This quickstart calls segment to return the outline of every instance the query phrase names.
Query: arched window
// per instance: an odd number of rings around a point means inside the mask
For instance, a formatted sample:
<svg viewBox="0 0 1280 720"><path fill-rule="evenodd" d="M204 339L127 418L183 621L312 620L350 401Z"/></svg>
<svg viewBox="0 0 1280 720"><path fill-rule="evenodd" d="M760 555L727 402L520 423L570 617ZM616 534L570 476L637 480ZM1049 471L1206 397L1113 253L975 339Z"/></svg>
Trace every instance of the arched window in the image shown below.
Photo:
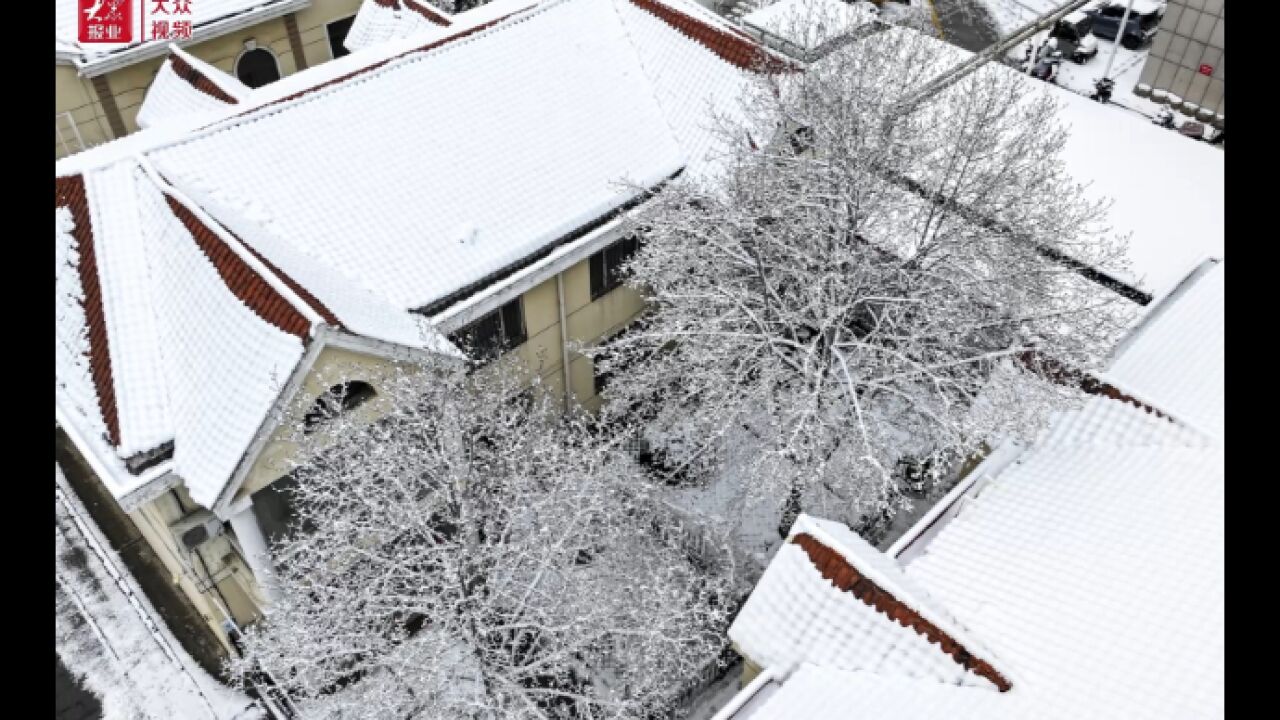
<svg viewBox="0 0 1280 720"><path fill-rule="evenodd" d="M275 56L271 51L261 47L254 47L246 50L237 60L235 69L238 79L247 86L251 88L258 88L275 81L281 78L279 66Z"/></svg>
<svg viewBox="0 0 1280 720"><path fill-rule="evenodd" d="M317 399L303 419L304 434L309 434L330 419L355 408L377 395L373 387L363 381L349 381L331 387Z"/></svg>

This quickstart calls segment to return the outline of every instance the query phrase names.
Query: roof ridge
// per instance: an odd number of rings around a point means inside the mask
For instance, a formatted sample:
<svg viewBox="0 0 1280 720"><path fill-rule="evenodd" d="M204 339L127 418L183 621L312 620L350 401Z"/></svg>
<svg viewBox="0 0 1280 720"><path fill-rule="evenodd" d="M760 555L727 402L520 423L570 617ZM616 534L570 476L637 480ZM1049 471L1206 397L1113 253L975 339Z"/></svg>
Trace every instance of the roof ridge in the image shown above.
<svg viewBox="0 0 1280 720"><path fill-rule="evenodd" d="M393 65L400 66L396 61L403 60L407 62L423 60L438 55L434 51L477 34L483 34L515 16L520 15L520 20L525 20L535 14L560 4L568 0L556 0L540 5L535 2L527 7L519 9L475 26L461 29L454 33L428 43L370 63L343 75L325 80L317 84L246 109L240 113L218 119L197 129L186 136L148 148L147 152L183 144L199 137L207 132L217 132L258 117L259 111L282 105L293 107L298 99L343 85L353 78L384 70ZM286 108L277 108L277 112Z"/></svg>
<svg viewBox="0 0 1280 720"><path fill-rule="evenodd" d="M325 322L337 324L337 317L305 288L276 268L205 212L193 201L164 179L147 163L139 157L139 163L148 177L157 187L173 215L182 223L230 290L262 319L304 341L310 336L313 326ZM274 302L263 297L264 291L275 298ZM224 247L229 255L218 252L217 245Z"/></svg>
<svg viewBox="0 0 1280 720"><path fill-rule="evenodd" d="M170 44L170 54L166 60L172 67L177 76L186 82L193 88L222 102L233 105L240 103L241 98L232 94L228 88L210 72L211 67L183 50L175 44Z"/></svg>
<svg viewBox="0 0 1280 720"><path fill-rule="evenodd" d="M625 0L660 20L714 54L722 60L736 67L754 72L760 70L768 72L794 71L798 69L791 61L777 56L768 48L737 28L714 24L705 19L683 11L661 0Z"/></svg>
<svg viewBox="0 0 1280 720"><path fill-rule="evenodd" d="M860 601L905 628L911 629L967 670L989 681L1002 693L1012 688L1011 682L989 662L973 654L949 633L885 588L870 575L879 574L854 566L848 555L829 545L836 544L819 540L814 533L826 535L820 528L811 527L792 536L788 542L801 548L824 579L843 592L848 592Z"/></svg>
<svg viewBox="0 0 1280 720"><path fill-rule="evenodd" d="M104 306L96 258L90 206L82 173L55 178L55 206L69 209L73 224L70 235L76 240L77 268L81 281L81 304L85 313L87 356L91 377L97 391L99 408L108 432L108 439L113 448L118 447L121 440Z"/></svg>

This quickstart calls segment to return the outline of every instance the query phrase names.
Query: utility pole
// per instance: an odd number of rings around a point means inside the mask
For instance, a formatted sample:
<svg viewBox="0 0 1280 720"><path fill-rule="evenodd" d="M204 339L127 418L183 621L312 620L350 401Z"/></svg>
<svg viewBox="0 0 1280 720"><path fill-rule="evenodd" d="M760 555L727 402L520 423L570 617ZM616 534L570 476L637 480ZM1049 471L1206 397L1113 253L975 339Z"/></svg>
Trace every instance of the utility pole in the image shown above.
<svg viewBox="0 0 1280 720"><path fill-rule="evenodd" d="M1120 21L1116 36L1113 43L1113 49L1110 55L1106 66L1102 75L1102 79L1109 79L1111 69L1123 39L1128 19L1129 18L1134 0L1128 0L1125 10Z"/></svg>
<svg viewBox="0 0 1280 720"><path fill-rule="evenodd" d="M886 133L896 117L910 113L923 100L940 92L960 80L987 63L1001 56L1009 50L1043 30L1051 28L1060 19L1071 12L1087 4L1091 0L1069 0L1056 8L1045 13L993 44L965 62L939 75L919 89L897 103L897 107L886 116L885 127ZM1034 56L1030 65L1034 66Z"/></svg>

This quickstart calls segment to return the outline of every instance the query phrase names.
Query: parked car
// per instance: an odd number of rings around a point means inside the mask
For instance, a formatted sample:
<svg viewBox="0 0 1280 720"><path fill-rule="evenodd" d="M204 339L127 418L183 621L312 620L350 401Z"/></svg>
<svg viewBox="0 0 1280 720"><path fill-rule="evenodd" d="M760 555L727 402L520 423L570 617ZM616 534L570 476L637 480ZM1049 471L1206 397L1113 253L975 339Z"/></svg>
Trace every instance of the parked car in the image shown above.
<svg viewBox="0 0 1280 720"><path fill-rule="evenodd" d="M1092 17L1083 12L1075 11L1060 19L1051 30L1049 36L1049 49L1061 52L1063 57L1069 59L1078 64L1082 64L1097 55L1098 49L1096 40L1091 34L1094 22Z"/></svg>
<svg viewBox="0 0 1280 720"><path fill-rule="evenodd" d="M1099 38L1114 41L1120 36L1119 43L1127 49L1135 50L1152 41L1164 11L1164 5L1154 0L1135 0L1122 34L1119 30L1120 22L1124 15L1127 3L1123 0L1107 0L1083 12L1092 18L1092 33Z"/></svg>
<svg viewBox="0 0 1280 720"><path fill-rule="evenodd" d="M1056 51L1061 53L1063 59L1069 59L1078 64L1084 64L1098 54L1097 39L1091 35L1093 19L1081 11L1076 11L1062 18L1047 32L1041 32L1031 38L1027 44L1010 49L1008 57L1012 63L1026 71L1028 62L1036 62Z"/></svg>

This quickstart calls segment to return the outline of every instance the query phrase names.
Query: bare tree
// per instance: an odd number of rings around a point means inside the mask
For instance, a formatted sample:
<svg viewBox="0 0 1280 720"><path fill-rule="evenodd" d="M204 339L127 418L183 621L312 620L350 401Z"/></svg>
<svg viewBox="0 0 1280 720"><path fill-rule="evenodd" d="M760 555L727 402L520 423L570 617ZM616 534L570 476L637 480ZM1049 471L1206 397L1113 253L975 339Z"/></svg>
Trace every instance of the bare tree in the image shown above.
<svg viewBox="0 0 1280 720"><path fill-rule="evenodd" d="M443 367L425 375L396 377L378 387L385 418L368 424L355 412L340 413L341 398L323 423L312 417L303 441L319 449L298 463L288 500L296 516L290 532L272 544L281 598L261 625L244 633L245 655L234 668L243 673L263 668L289 689L311 718L639 718L663 709L686 682L718 659L729 612L728 579L692 561L679 545L654 532L656 518L644 484L628 460L588 434L581 418L562 419L541 392L522 392L514 374L490 367L472 374Z"/></svg>
<svg viewBox="0 0 1280 720"><path fill-rule="evenodd" d="M1120 245L1105 234L1103 205L1086 202L1059 160L1065 137L1053 98L1006 68L990 66L904 111L903 98L954 62L951 48L919 33L897 27L846 45L801 72L765 74L733 114L716 119L724 156L711 180L673 184L639 217L640 250L629 265L632 283L646 294L651 310L640 326L597 352L603 372L614 372L604 412L612 422L635 422L672 472L701 477L720 471L726 456L752 456L739 482L789 499L783 528L801 504L850 523L867 511L887 512L908 502L902 484L913 473L926 481L997 434L1034 431L1051 411L1077 394L1042 378L1046 362L1082 370L1094 367L1118 330L1126 300L1080 277L1079 266L1120 265Z"/></svg>

